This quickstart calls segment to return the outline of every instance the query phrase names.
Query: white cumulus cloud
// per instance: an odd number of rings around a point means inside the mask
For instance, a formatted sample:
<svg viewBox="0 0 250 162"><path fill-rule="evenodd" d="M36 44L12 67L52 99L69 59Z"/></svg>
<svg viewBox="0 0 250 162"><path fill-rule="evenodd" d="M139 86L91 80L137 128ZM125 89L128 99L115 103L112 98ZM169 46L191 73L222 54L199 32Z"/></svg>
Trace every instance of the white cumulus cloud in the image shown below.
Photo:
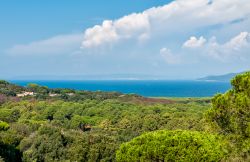
<svg viewBox="0 0 250 162"><path fill-rule="evenodd" d="M198 40L196 37L192 37L183 44L183 46L188 48L197 49L199 54L200 53L206 56L210 56L214 58L222 61L226 61L236 59L244 59L245 57L249 57L248 51L250 47L250 33L248 32L242 32L237 35L233 37L229 40L223 43L218 43L218 42L215 36L209 39L209 41L205 41L206 39L202 37L201 36ZM203 47L201 48L195 48L197 47Z"/></svg>
<svg viewBox="0 0 250 162"><path fill-rule="evenodd" d="M102 25L97 25L92 28L87 29L85 32L84 41L82 42L82 46L87 48L89 47L93 47L98 46L104 43L113 42L117 41L118 40L118 36L116 32L116 30L113 25L113 22L111 21L105 20Z"/></svg>
<svg viewBox="0 0 250 162"><path fill-rule="evenodd" d="M199 28L204 27L216 25L229 23L238 19L243 19L247 17L250 13L250 5L249 0L180 0L176 0L168 4L158 7L154 7L146 10L140 13L135 13L128 15L116 20L105 20L101 25L97 25L93 27L86 29L84 34L84 38L82 44L82 48L94 48L100 46L107 45L111 45L119 41L130 39L140 40L149 39L151 35L174 33L178 33L180 31L194 31ZM203 40L199 40L202 42Z"/></svg>
<svg viewBox="0 0 250 162"><path fill-rule="evenodd" d="M242 32L240 33L226 42L221 44L217 42L215 37L210 39L209 43L207 45L206 50L209 55L220 60L224 61L238 59L244 59L250 56L248 51L250 47L250 33L248 32Z"/></svg>
<svg viewBox="0 0 250 162"><path fill-rule="evenodd" d="M103 25L97 25L92 28L87 29L84 34L84 39L82 43L82 48L88 48L100 46L104 44L104 45L117 42L118 40L127 39L135 37L139 40L143 40L147 38L150 25L149 26L149 21L146 14L142 13L140 14L132 14L128 16L124 16L123 18L113 21L109 20L105 20L102 24Z"/></svg>
<svg viewBox="0 0 250 162"><path fill-rule="evenodd" d="M226 49L227 48L228 48L232 50L236 50L236 51L241 49L250 45L250 33L248 32L241 32L241 33L234 37L228 42L224 45Z"/></svg>
<svg viewBox="0 0 250 162"><path fill-rule="evenodd" d="M191 37L190 38L190 39L186 41L183 45L183 47L190 48L196 48L201 47L206 43L206 39L205 38L201 36L200 38L197 38L193 36Z"/></svg>

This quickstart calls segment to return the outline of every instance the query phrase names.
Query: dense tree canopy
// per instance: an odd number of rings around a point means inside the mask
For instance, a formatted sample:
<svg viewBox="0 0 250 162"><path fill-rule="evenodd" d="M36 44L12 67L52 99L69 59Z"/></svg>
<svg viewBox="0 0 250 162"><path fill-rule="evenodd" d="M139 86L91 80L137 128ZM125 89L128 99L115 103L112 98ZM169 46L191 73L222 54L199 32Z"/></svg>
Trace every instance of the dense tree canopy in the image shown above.
<svg viewBox="0 0 250 162"><path fill-rule="evenodd" d="M214 135L192 131L168 131L165 130L161 131L157 131L144 134L138 137L127 143L121 145L120 149L116 152L116 160L119 162L153 161L181 161L185 162L198 161L218 161L222 160L226 153L225 146L220 138Z"/></svg>
<svg viewBox="0 0 250 162"><path fill-rule="evenodd" d="M202 120L203 114L209 107L208 99L160 99L162 100L154 99L148 100L142 97L134 95L122 95L115 93L76 91L72 91L57 89L49 89L50 93L56 93L61 94L71 92L75 94L64 99L59 96L53 97L48 96L43 99L36 96L28 96L16 101L11 101L8 97L0 105L0 117L2 128L0 135L2 143L1 147L4 151L0 152L0 156L8 161L44 161L62 161L66 160L71 161L114 161L116 151L123 142L127 142L145 132L161 129L166 129L173 130L177 129L192 130L203 130L204 120ZM36 84L30 87L38 87ZM36 93L41 93L37 90ZM77 95L80 98L76 99Z"/></svg>

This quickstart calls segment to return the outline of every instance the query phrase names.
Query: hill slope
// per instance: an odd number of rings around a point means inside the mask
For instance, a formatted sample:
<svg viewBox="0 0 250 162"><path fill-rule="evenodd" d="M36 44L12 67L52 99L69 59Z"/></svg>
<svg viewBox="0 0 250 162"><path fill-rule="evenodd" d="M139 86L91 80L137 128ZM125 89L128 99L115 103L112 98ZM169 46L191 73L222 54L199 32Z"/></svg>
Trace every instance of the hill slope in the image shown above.
<svg viewBox="0 0 250 162"><path fill-rule="evenodd" d="M215 75L207 76L202 78L198 78L197 80L204 81L216 81L227 82L231 82L229 81L237 75L242 73L228 73L230 74L220 75Z"/></svg>

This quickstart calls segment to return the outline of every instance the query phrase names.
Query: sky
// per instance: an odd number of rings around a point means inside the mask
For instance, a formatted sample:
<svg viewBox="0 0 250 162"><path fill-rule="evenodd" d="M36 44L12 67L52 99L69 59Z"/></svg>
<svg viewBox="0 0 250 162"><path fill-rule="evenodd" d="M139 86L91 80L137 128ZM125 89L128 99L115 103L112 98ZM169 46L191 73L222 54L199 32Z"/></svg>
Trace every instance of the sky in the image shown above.
<svg viewBox="0 0 250 162"><path fill-rule="evenodd" d="M216 75L250 70L250 0L141 0L111 0L107 1L99 0L52 0L23 0L2 0L0 4L0 79L13 79L24 77L41 76L45 79L49 76L65 76L67 80L72 76L106 76L120 75L137 77L149 76L153 78L176 79L194 79L209 75Z"/></svg>

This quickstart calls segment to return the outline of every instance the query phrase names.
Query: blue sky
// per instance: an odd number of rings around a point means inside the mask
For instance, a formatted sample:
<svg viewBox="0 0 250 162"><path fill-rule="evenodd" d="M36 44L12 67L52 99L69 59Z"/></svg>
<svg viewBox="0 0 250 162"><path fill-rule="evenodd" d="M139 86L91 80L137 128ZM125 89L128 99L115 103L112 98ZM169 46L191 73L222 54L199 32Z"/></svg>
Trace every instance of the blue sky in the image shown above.
<svg viewBox="0 0 250 162"><path fill-rule="evenodd" d="M47 0L39 1L28 0L22 1L16 0L0 1L0 78L5 79L17 78L18 76L77 75L100 75L123 74L162 76L166 79L191 79L213 74L219 74L244 71L250 69L250 3L246 0L234 0L230 1L218 0L178 0L174 1L160 0L111 0L107 1L99 0L76 0L72 1L66 0L57 0L51 1Z"/></svg>

